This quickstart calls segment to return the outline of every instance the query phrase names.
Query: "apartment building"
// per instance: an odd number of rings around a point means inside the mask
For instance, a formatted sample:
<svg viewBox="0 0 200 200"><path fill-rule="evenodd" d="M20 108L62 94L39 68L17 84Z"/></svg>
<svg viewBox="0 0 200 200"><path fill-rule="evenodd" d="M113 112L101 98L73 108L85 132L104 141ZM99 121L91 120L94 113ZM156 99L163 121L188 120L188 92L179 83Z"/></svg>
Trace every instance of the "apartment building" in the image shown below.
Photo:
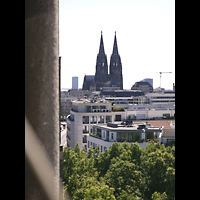
<svg viewBox="0 0 200 200"><path fill-rule="evenodd" d="M149 104L175 104L175 93L173 92L165 92L163 93L149 93L145 94L145 95L149 102Z"/></svg>
<svg viewBox="0 0 200 200"><path fill-rule="evenodd" d="M125 111L112 111L112 107L111 103L105 100L101 99L94 99L90 100L86 99L79 99L81 100L76 100L72 102L72 108L70 111L70 115L68 115L67 120L67 146L73 148L71 149L75 148L77 141L81 149L83 148L87 149L87 136L92 133L93 133L93 125L96 124L105 124L109 122L121 121L126 119L125 116Z"/></svg>
<svg viewBox="0 0 200 200"><path fill-rule="evenodd" d="M113 106L122 107L126 109L125 111L126 113L126 118L134 120L135 119L144 119L161 118L165 118L174 117L175 115L175 94L176 93L173 92L169 93L147 93L147 94L143 96L133 97L134 96L128 97L105 97L105 99L111 102Z"/></svg>
<svg viewBox="0 0 200 200"><path fill-rule="evenodd" d="M96 148L98 144L99 146L101 151L104 152L107 148L108 150L115 140L121 144L125 141L126 141L130 144L135 142L139 143L138 144L141 148L145 147L149 143L146 141L149 141L153 139L158 139L161 144L162 129L163 131L164 127L165 126L158 127L154 127L147 123L136 123L127 125L125 122L120 122L116 123L110 123L97 125L93 125L93 133L92 133L88 136L87 137L87 152L90 146L94 148Z"/></svg>

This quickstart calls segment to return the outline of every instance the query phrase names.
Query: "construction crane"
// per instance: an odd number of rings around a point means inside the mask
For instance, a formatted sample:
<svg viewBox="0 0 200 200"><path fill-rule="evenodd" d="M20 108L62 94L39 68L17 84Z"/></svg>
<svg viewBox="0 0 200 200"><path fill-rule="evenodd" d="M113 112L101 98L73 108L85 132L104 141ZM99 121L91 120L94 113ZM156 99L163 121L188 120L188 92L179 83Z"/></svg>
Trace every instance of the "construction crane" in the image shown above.
<svg viewBox="0 0 200 200"><path fill-rule="evenodd" d="M161 91L161 75L164 73L173 73L171 72L149 72L152 73L159 73L160 75L160 93ZM144 72L143 74L145 74Z"/></svg>
<svg viewBox="0 0 200 200"><path fill-rule="evenodd" d="M160 93L161 91L161 77L162 73L173 73L171 72L157 72L155 73L160 73Z"/></svg>

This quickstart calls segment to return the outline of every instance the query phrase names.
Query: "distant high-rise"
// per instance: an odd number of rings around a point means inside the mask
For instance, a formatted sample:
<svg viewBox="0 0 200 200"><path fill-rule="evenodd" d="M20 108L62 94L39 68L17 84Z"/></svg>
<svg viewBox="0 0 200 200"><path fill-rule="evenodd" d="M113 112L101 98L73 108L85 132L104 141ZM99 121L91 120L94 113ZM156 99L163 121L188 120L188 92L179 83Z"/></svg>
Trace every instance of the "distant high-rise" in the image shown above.
<svg viewBox="0 0 200 200"><path fill-rule="evenodd" d="M103 90L104 87L117 88L123 90L123 82L122 67L120 55L119 56L118 50L116 34L116 31L115 34L114 40L113 51L110 60L110 65L109 70L110 68L110 74L108 74L108 72L107 55L105 54L102 31L101 34L99 52L97 55L96 64L96 69L95 76L86 76L84 77L83 90L88 90L88 88L92 88L89 86L92 84L92 86L97 88L95 89L98 91Z"/></svg>
<svg viewBox="0 0 200 200"><path fill-rule="evenodd" d="M72 89L74 89L78 90L78 77L76 76L74 77L72 77Z"/></svg>

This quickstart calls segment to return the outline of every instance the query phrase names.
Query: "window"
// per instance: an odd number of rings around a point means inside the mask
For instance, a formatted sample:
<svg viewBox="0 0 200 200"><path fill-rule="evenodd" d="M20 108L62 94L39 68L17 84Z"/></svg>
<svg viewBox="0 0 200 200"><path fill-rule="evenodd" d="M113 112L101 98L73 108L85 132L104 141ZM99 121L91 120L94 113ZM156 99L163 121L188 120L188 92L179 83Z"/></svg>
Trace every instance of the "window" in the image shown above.
<svg viewBox="0 0 200 200"><path fill-rule="evenodd" d="M106 140L109 141L109 131L106 131Z"/></svg>
<svg viewBox="0 0 200 200"><path fill-rule="evenodd" d="M83 143L87 143L87 137L86 134L83 138Z"/></svg>
<svg viewBox="0 0 200 200"><path fill-rule="evenodd" d="M170 116L170 114L166 113L167 114L163 114L163 118L169 118Z"/></svg>
<svg viewBox="0 0 200 200"><path fill-rule="evenodd" d="M121 142L125 141L125 135L121 132L117 132L117 141L119 142Z"/></svg>
<svg viewBox="0 0 200 200"><path fill-rule="evenodd" d="M117 141L120 142L125 142L123 141L132 142L140 142L141 137L141 133L133 132L117 132Z"/></svg>
<svg viewBox="0 0 200 200"><path fill-rule="evenodd" d="M91 116L90 119L90 123L92 124L96 124L97 122L97 116Z"/></svg>
<svg viewBox="0 0 200 200"><path fill-rule="evenodd" d="M101 129L98 129L97 127L97 136L101 138Z"/></svg>
<svg viewBox="0 0 200 200"><path fill-rule="evenodd" d="M90 116L90 124L93 124L93 118L94 117Z"/></svg>
<svg viewBox="0 0 200 200"><path fill-rule="evenodd" d="M125 141L129 142L129 133L124 133L125 137ZM130 134L131 134L131 133L130 132Z"/></svg>
<svg viewBox="0 0 200 200"><path fill-rule="evenodd" d="M167 139L167 145L171 145L169 146L175 145L175 139Z"/></svg>
<svg viewBox="0 0 200 200"><path fill-rule="evenodd" d="M113 141L113 133L111 133L111 138Z"/></svg>
<svg viewBox="0 0 200 200"><path fill-rule="evenodd" d="M87 126L83 126L83 133L89 133L89 127Z"/></svg>
<svg viewBox="0 0 200 200"><path fill-rule="evenodd" d="M98 116L98 123L104 123L104 116Z"/></svg>
<svg viewBox="0 0 200 200"><path fill-rule="evenodd" d="M106 123L111 122L112 122L112 116L106 116Z"/></svg>
<svg viewBox="0 0 200 200"><path fill-rule="evenodd" d="M121 121L121 115L115 115L115 121Z"/></svg>
<svg viewBox="0 0 200 200"><path fill-rule="evenodd" d="M91 112L91 106L87 106L86 109L87 112Z"/></svg>
<svg viewBox="0 0 200 200"><path fill-rule="evenodd" d="M83 124L89 124L89 116L83 116Z"/></svg>
<svg viewBox="0 0 200 200"><path fill-rule="evenodd" d="M93 127L93 134L96 134L96 128Z"/></svg>
<svg viewBox="0 0 200 200"><path fill-rule="evenodd" d="M97 121L97 116L93 116L94 118L94 122L96 125Z"/></svg>
<svg viewBox="0 0 200 200"><path fill-rule="evenodd" d="M102 116L97 116L98 120L98 123L100 123L100 117Z"/></svg>
<svg viewBox="0 0 200 200"><path fill-rule="evenodd" d="M98 109L98 106L92 106L92 109Z"/></svg>
<svg viewBox="0 0 200 200"><path fill-rule="evenodd" d="M106 109L106 106L100 106L100 109Z"/></svg>
<svg viewBox="0 0 200 200"><path fill-rule="evenodd" d="M157 136L156 132L146 132L146 138L150 140L156 139L157 137Z"/></svg>

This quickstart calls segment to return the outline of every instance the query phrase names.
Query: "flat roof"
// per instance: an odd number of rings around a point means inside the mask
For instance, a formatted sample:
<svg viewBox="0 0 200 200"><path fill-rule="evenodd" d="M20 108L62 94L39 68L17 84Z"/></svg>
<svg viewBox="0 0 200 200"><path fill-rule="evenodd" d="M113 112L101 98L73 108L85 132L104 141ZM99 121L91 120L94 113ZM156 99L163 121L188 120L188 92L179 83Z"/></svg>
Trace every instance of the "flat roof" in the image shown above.
<svg viewBox="0 0 200 200"><path fill-rule="evenodd" d="M96 124L92 126L97 128L99 127L105 130L116 131L121 131L134 132L132 131L138 132L142 132L142 129L137 129L137 125L134 125L133 123L132 127L130 127L126 125L120 125L117 127L116 128L114 127L107 126L107 124Z"/></svg>
<svg viewBox="0 0 200 200"><path fill-rule="evenodd" d="M82 103L95 104L95 103L98 104L96 103L101 104L112 104L110 102L104 99L97 99L96 101L91 99L77 99L79 100L74 100L73 103ZM92 101L94 102L91 102Z"/></svg>

